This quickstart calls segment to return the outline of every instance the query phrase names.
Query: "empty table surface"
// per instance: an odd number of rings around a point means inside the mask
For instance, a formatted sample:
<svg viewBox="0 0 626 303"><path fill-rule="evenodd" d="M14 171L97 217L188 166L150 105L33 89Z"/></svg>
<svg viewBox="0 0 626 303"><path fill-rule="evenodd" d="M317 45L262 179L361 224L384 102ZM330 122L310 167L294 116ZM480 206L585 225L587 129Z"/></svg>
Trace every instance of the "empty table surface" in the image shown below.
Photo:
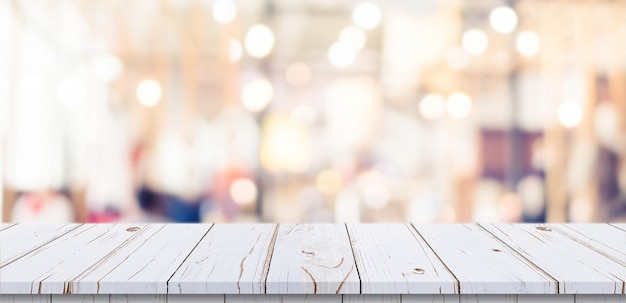
<svg viewBox="0 0 626 303"><path fill-rule="evenodd" d="M283 295L291 294L462 295L513 295L582 294L605 295L624 294L626 277L626 229L620 224L280 224L72 224L60 225L0 224L0 295L31 294L194 295L268 294ZM346 301L361 302L358 296Z"/></svg>

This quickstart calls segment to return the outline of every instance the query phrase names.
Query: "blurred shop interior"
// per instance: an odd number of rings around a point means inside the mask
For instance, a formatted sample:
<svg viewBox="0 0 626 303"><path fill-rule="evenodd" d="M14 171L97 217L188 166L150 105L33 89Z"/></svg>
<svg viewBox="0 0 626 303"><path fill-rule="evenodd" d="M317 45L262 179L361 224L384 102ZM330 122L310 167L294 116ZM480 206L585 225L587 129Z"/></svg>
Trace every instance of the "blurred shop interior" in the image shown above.
<svg viewBox="0 0 626 303"><path fill-rule="evenodd" d="M626 0L202 0L0 0L0 152L1 216L3 222L258 222L626 222Z"/></svg>

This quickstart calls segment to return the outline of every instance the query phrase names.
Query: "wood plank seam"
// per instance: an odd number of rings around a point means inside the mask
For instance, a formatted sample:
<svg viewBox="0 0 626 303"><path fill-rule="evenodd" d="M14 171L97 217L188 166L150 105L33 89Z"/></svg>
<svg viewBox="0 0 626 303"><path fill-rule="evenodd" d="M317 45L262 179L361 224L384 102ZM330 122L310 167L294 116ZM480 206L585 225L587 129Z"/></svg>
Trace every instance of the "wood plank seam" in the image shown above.
<svg viewBox="0 0 626 303"><path fill-rule="evenodd" d="M421 247L421 244L419 240L417 237L421 238L428 247L434 254L447 271L449 272L456 281L456 292L457 294L461 294L461 285L460 281L457 277L448 267L438 254L431 246L428 242L423 235L421 235L417 229L412 223L408 224L407 223L407 227L416 239L418 243Z"/></svg>
<svg viewBox="0 0 626 303"><path fill-rule="evenodd" d="M273 233L272 237L270 241L270 246L268 254L267 254L264 266L265 269L264 273L264 277L262 278L263 284L263 293L267 295L267 281L269 274L271 264L271 260L273 259L274 250L279 229L280 224L276 224Z"/></svg>
<svg viewBox="0 0 626 303"><path fill-rule="evenodd" d="M353 255L354 265L357 271L357 276L359 280L359 293L361 294L363 293L362 286L362 281L360 272L358 266L358 262L356 262L356 256L354 250L353 241L346 223L342 224L344 225L348 238L352 254ZM342 296L342 301L343 299L343 294Z"/></svg>
<svg viewBox="0 0 626 303"><path fill-rule="evenodd" d="M537 270L542 273L551 278L555 283L556 290L556 294L561 294L559 291L560 287L560 283L558 279L551 275L536 264L518 252L517 250L510 246L496 235L492 233L482 225L484 223L477 223L478 226L483 230L494 237L504 245L510 249L521 258L525 260Z"/></svg>
<svg viewBox="0 0 626 303"><path fill-rule="evenodd" d="M73 228L70 229L54 238L39 245L34 247L18 256L14 257L13 260L9 260L4 264L0 265L0 269L5 267L16 261L29 254L57 240L62 238L68 234L69 233L84 225L85 224L79 224ZM15 224L10 227L16 226L19 224Z"/></svg>
<svg viewBox="0 0 626 303"><path fill-rule="evenodd" d="M17 225L17 223L13 223L11 224L7 224L3 226L0 226L0 231L2 231Z"/></svg>
<svg viewBox="0 0 626 303"><path fill-rule="evenodd" d="M621 230L626 231L626 228L621 227L621 226L615 223L609 223L609 225Z"/></svg>
<svg viewBox="0 0 626 303"><path fill-rule="evenodd" d="M625 266L626 266L626 260L624 259L618 259L592 245L589 244L581 239L580 239L576 237L572 234L564 229L567 229L573 232L570 227L564 226L554 226L553 229L557 231L557 232L578 243L604 256L605 257ZM626 235L625 233L625 237L626 239Z"/></svg>
<svg viewBox="0 0 626 303"><path fill-rule="evenodd" d="M191 255L206 236L212 230L215 225L214 222L205 233L189 252L179 265L173 272L166 282L166 295L169 294L169 287L170 281L175 274L177 273L180 268ZM167 295L166 297L166 303L167 301Z"/></svg>

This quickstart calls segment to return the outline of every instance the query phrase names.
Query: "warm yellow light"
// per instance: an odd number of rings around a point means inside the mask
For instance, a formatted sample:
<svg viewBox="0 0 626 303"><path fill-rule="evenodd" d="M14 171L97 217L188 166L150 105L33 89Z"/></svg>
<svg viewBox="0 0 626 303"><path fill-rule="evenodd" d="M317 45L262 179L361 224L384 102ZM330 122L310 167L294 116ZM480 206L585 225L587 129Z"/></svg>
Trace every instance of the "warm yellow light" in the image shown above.
<svg viewBox="0 0 626 303"><path fill-rule="evenodd" d="M294 63L289 66L286 71L285 76L286 80L288 84L294 87L303 87L307 86L310 82L312 77L312 72L308 65L298 62L299 63Z"/></svg>
<svg viewBox="0 0 626 303"><path fill-rule="evenodd" d="M494 30L500 33L511 33L516 27L518 22L518 18L516 12L511 8L506 6L502 6L496 8L491 11L489 18L490 23Z"/></svg>
<svg viewBox="0 0 626 303"><path fill-rule="evenodd" d="M462 37L462 44L464 49L469 53L475 55L479 55L483 53L487 50L489 42L487 35L481 30L477 29L470 29L465 32Z"/></svg>
<svg viewBox="0 0 626 303"><path fill-rule="evenodd" d="M269 113L263 122L263 135L261 147L261 165L269 171L279 171L295 173L301 173L305 172L309 169L311 158L310 134L304 125L293 120L287 115L280 113Z"/></svg>
<svg viewBox="0 0 626 303"><path fill-rule="evenodd" d="M162 93L161 85L157 81L153 80L144 80L137 85L136 94L139 102L143 105L147 107L151 107L155 105L160 101Z"/></svg>
<svg viewBox="0 0 626 303"><path fill-rule="evenodd" d="M535 32L529 31L524 31L517 36L516 43L516 47L518 51L522 56L530 58L535 56L540 50L541 46L541 42L539 36Z"/></svg>
<svg viewBox="0 0 626 303"><path fill-rule="evenodd" d="M469 116L471 112L472 108L472 102L470 98L466 94L460 93L456 93L449 96L446 105L448 113L452 118L457 119L463 119Z"/></svg>
<svg viewBox="0 0 626 303"><path fill-rule="evenodd" d="M380 24L381 20L381 11L379 7L375 4L370 2L366 2L360 4L354 9L352 17L354 23L360 27L367 29L371 29L375 28Z"/></svg>
<svg viewBox="0 0 626 303"><path fill-rule="evenodd" d="M381 209L388 205L390 198L390 196L387 188L384 184L376 183L367 186L363 192L363 198L365 205L373 209Z"/></svg>
<svg viewBox="0 0 626 303"><path fill-rule="evenodd" d="M317 175L316 181L316 185L319 190L324 194L331 195L337 193L341 188L343 184L343 179L341 175L337 172L333 170L324 170Z"/></svg>
<svg viewBox="0 0 626 303"><path fill-rule="evenodd" d="M259 112L266 108L267 106L272 100L274 96L274 90L272 84L268 80L264 79L258 79L247 84L243 89L241 94L242 102L244 108L252 112Z"/></svg>
<svg viewBox="0 0 626 303"><path fill-rule="evenodd" d="M245 46L248 53L253 57L258 58L262 58L267 56L272 50L274 46L275 40L273 32L266 26L261 24L259 24L251 27L248 31L245 38Z"/></svg>
<svg viewBox="0 0 626 303"><path fill-rule="evenodd" d="M249 179L245 178L240 178L233 181L230 186L229 191L230 195L234 202L240 205L247 205L252 203L256 200L258 191L256 186L254 182Z"/></svg>
<svg viewBox="0 0 626 303"><path fill-rule="evenodd" d="M341 42L337 42L332 45L329 49L327 55L328 59L332 65L338 68L346 68L350 66L354 62L355 58L355 51L349 46Z"/></svg>
<svg viewBox="0 0 626 303"><path fill-rule="evenodd" d="M567 101L561 103L558 108L558 120L564 127L569 128L573 128L581 123L584 115L582 106L579 103Z"/></svg>
<svg viewBox="0 0 626 303"><path fill-rule="evenodd" d="M213 5L212 10L212 14L215 21L220 24L225 24L230 22L236 17L237 13L237 7L234 1L230 0L217 0Z"/></svg>
<svg viewBox="0 0 626 303"><path fill-rule="evenodd" d="M57 88L57 98L60 102L64 104L71 105L79 103L83 101L86 95L86 91L83 82L76 78L67 78L60 82Z"/></svg>
<svg viewBox="0 0 626 303"><path fill-rule="evenodd" d="M441 118L445 114L446 106L445 99L441 94L432 93L434 94L429 94L423 97L419 105L419 109L420 113L424 119L429 120L436 120Z"/></svg>
<svg viewBox="0 0 626 303"><path fill-rule="evenodd" d="M364 48L367 40L366 36L362 29L354 26L348 26L341 31L339 39L340 42L351 47L354 51L358 51Z"/></svg>
<svg viewBox="0 0 626 303"><path fill-rule="evenodd" d="M234 39L230 39L232 40L229 40L228 49L228 58L229 62L233 63L238 62L241 58L243 54L243 48L241 44L238 40Z"/></svg>

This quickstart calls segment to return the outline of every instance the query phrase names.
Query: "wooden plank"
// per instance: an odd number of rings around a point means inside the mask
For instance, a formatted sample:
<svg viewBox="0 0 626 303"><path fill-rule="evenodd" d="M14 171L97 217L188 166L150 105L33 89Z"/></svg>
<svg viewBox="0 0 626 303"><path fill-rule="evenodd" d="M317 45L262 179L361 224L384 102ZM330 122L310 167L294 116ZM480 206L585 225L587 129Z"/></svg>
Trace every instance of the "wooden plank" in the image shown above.
<svg viewBox="0 0 626 303"><path fill-rule="evenodd" d="M90 295L64 294L66 295L52 295L52 303L109 303L110 299L110 295L106 294Z"/></svg>
<svg viewBox="0 0 626 303"><path fill-rule="evenodd" d="M557 292L557 283L549 276L537 269L534 265L475 224L425 224L423 225L414 225L418 232L435 252L439 258L455 276L459 282L461 294L548 294Z"/></svg>
<svg viewBox="0 0 626 303"><path fill-rule="evenodd" d="M206 236L199 243L196 248L171 278L168 284L168 290L170 294L260 294L265 292L264 283L266 278L275 237L278 229L278 225L270 224L215 224Z"/></svg>
<svg viewBox="0 0 626 303"><path fill-rule="evenodd" d="M586 295L575 295L575 302L578 303L622 303L626 302L626 296L624 295L600 295L588 294Z"/></svg>
<svg viewBox="0 0 626 303"><path fill-rule="evenodd" d="M0 302L5 303L51 303L51 300L50 295L12 295L2 294L4 295L0 295Z"/></svg>
<svg viewBox="0 0 626 303"><path fill-rule="evenodd" d="M413 230L410 226L402 224L364 224L358 225L348 224L348 230L361 282L361 294L449 294L457 293L458 285L455 279L423 240L415 235Z"/></svg>
<svg viewBox="0 0 626 303"><path fill-rule="evenodd" d="M460 303L516 303L517 295L503 294L476 295L465 294L460 296Z"/></svg>
<svg viewBox="0 0 626 303"><path fill-rule="evenodd" d="M626 223L611 223L609 224L619 229L626 231Z"/></svg>
<svg viewBox="0 0 626 303"><path fill-rule="evenodd" d="M264 294L266 295L225 295L225 303L296 303L300 302L313 303L342 303L342 295L274 295Z"/></svg>
<svg viewBox="0 0 626 303"><path fill-rule="evenodd" d="M587 247L626 267L626 231L621 230L607 224L556 224L548 226L552 229L563 233L571 239Z"/></svg>
<svg viewBox="0 0 626 303"><path fill-rule="evenodd" d="M110 257L121 247L127 244L144 233L152 233L162 225L153 224L149 226L145 224L85 224L73 230L57 240L35 250L27 255L0 269L1 280L0 285L4 293L21 294L58 294L71 293L69 286L66 282L71 280L95 264Z"/></svg>
<svg viewBox="0 0 626 303"><path fill-rule="evenodd" d="M224 295L167 295L167 303L224 303L225 299Z"/></svg>
<svg viewBox="0 0 626 303"><path fill-rule="evenodd" d="M403 298L401 296L403 295L376 295L373 294L369 295L344 295L342 303L397 303L401 303ZM427 295L410 295L413 296L429 296Z"/></svg>
<svg viewBox="0 0 626 303"><path fill-rule="evenodd" d="M166 294L168 280L188 256L200 240L206 235L212 224L154 224L152 231L143 233L122 247L118 247L116 251L92 266L68 282L71 293L86 294L102 293L109 294Z"/></svg>
<svg viewBox="0 0 626 303"><path fill-rule="evenodd" d="M0 223L0 231L1 231L14 226L18 224L16 223Z"/></svg>
<svg viewBox="0 0 626 303"><path fill-rule="evenodd" d="M572 240L561 233L554 231L549 227L544 225L524 224L480 224L486 229L555 279L559 282L559 293L564 294L620 294L624 293L626 267ZM624 241L621 237L614 241Z"/></svg>
<svg viewBox="0 0 626 303"><path fill-rule="evenodd" d="M138 294L125 295L119 294L110 295L110 303L167 303L167 295L150 295L146 294L142 295Z"/></svg>
<svg viewBox="0 0 626 303"><path fill-rule="evenodd" d="M55 240L80 226L80 224L51 225L35 224L20 224L4 230L0 233L0 263L0 268L4 267L27 254Z"/></svg>
<svg viewBox="0 0 626 303"><path fill-rule="evenodd" d="M336 294L351 293L358 294L360 290L360 283L346 228L344 224L280 224L274 247L271 264L266 282L267 294Z"/></svg>
<svg viewBox="0 0 626 303"><path fill-rule="evenodd" d="M566 295L562 294L556 295L539 295L525 294L523 295L517 295L516 303L535 303L539 302L562 303L573 303L577 302L574 295Z"/></svg>

